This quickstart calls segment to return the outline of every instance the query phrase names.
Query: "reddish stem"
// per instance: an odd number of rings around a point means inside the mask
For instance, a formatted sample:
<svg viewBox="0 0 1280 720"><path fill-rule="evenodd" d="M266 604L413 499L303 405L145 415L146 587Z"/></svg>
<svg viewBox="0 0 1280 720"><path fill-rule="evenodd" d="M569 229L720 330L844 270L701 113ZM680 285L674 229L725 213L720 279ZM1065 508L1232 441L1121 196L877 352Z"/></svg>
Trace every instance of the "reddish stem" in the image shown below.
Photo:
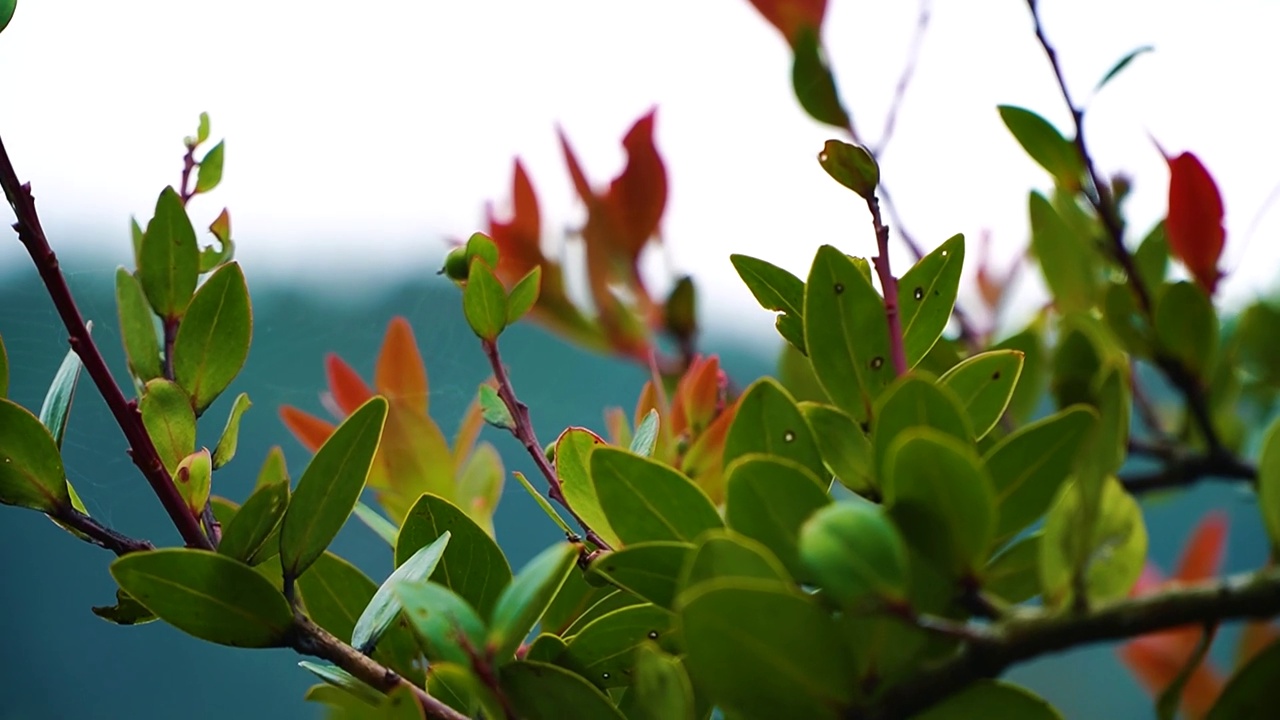
<svg viewBox="0 0 1280 720"><path fill-rule="evenodd" d="M866 199L876 233L878 254L873 260L883 290L886 316L889 328L891 353L895 376L900 376L906 373L908 369L903 339L898 301L898 283L891 271L888 249L889 229L882 221L878 199L874 194Z"/></svg>

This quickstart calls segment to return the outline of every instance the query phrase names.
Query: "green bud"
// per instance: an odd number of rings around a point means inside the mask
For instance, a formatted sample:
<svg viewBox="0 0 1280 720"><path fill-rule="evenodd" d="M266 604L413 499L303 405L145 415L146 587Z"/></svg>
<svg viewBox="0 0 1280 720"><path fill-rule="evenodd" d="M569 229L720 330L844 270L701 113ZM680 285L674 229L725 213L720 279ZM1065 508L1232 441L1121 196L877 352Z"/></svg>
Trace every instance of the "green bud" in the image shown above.
<svg viewBox="0 0 1280 720"><path fill-rule="evenodd" d="M468 254L465 247L456 247L451 250L446 257L444 267L436 274L441 274L446 275L449 279L459 282L465 281L469 274L469 267Z"/></svg>
<svg viewBox="0 0 1280 720"><path fill-rule="evenodd" d="M845 607L870 600L900 602L905 599L908 582L907 556L904 542L890 519L886 516L882 507L863 501L847 501L829 505L813 514L800 529L799 546L801 560L824 590Z"/></svg>

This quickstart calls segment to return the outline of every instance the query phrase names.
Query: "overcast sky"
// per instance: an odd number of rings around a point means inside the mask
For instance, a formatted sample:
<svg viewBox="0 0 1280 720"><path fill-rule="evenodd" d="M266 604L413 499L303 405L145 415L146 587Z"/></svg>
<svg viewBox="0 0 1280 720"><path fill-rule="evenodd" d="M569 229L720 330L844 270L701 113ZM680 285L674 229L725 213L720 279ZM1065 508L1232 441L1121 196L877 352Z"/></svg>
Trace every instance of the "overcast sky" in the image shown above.
<svg viewBox="0 0 1280 720"><path fill-rule="evenodd" d="M789 50L746 0L347 1L300 0L21 0L14 21L0 38L0 131L23 178L33 182L51 240L64 257L101 259L104 272L128 256L127 218L148 213L160 188L177 181L182 137L193 131L199 111L210 111L215 138L228 138L224 187L192 207L199 228L229 204L240 257L253 277L344 279L342 289L436 269L447 237L463 237L482 227L484 202L506 198L513 155L523 157L541 199L547 242L558 240L583 218L556 143L555 126L563 125L597 185L607 182L621 165L620 139L635 117L658 105L657 138L669 170L671 198L663 225L672 265L699 278L713 312L751 302L726 259L730 251L754 254L804 274L818 243L834 242L853 254L871 254L874 242L863 208L822 172L814 156L833 131L808 120L791 96ZM1043 16L1073 91L1088 106L1087 135L1102 170L1132 172L1136 188L1128 207L1135 233L1142 233L1164 213L1167 171L1148 134L1172 151L1194 150L1218 180L1227 208L1226 295L1239 300L1270 286L1280 267L1280 211L1266 209L1280 179L1280 104L1275 101L1280 4L1271 1L1043 0ZM995 105L1025 105L1065 128L1068 118L1020 0L936 1L913 83L882 166L909 230L930 248L957 231L974 239L986 229L1006 261L1026 245L1026 191L1050 183L1002 128ZM831 0L824 34L843 95L863 133L876 140L916 22L917 3ZM1116 59L1142 44L1156 46L1095 98L1093 85ZM0 242L0 276L29 269L16 242ZM730 314L763 334L772 331L767 312Z"/></svg>

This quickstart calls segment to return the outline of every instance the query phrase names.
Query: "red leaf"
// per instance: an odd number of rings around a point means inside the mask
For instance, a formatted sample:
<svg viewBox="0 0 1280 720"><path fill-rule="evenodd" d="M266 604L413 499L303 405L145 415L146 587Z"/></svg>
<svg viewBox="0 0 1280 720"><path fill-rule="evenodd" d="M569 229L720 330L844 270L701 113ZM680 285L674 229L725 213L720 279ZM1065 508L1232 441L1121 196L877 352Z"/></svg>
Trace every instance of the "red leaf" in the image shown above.
<svg viewBox="0 0 1280 720"><path fill-rule="evenodd" d="M375 373L375 388L389 400L402 402L415 412L424 413L428 411L428 384L425 366L415 341L411 327L405 318L397 316L389 324L377 361Z"/></svg>
<svg viewBox="0 0 1280 720"><path fill-rule="evenodd" d="M648 240L657 234L667 198L667 181L664 163L653 142L656 107L640 118L628 132L623 141L628 157L627 163L622 172L612 183L604 199L613 218L618 237L612 239L612 245L625 253L634 262Z"/></svg>
<svg viewBox="0 0 1280 720"><path fill-rule="evenodd" d="M1184 549L1178 570L1174 577L1178 582L1193 583L1216 577L1219 573L1224 555L1226 535L1228 524L1226 515L1221 512L1211 512L1202 519Z"/></svg>
<svg viewBox="0 0 1280 720"><path fill-rule="evenodd" d="M1223 202L1216 183L1199 159L1188 151L1174 157L1166 157L1170 170L1170 176L1166 233L1171 250L1183 263L1205 291L1212 295L1221 276L1218 265L1225 241Z"/></svg>
<svg viewBox="0 0 1280 720"><path fill-rule="evenodd" d="M515 159L512 192L512 214L509 221L501 222L495 219L492 207L487 210L490 237L499 248L499 262L496 273L501 281L510 288L536 266L548 264L541 250L540 237L540 213L536 193L520 159Z"/></svg>
<svg viewBox="0 0 1280 720"><path fill-rule="evenodd" d="M780 31L793 47L804 30L809 29L817 33L821 26L827 4L826 0L751 0L752 5L773 25Z"/></svg>
<svg viewBox="0 0 1280 720"><path fill-rule="evenodd" d="M279 414L286 427L292 432L302 445L312 452L316 451L333 432L335 428L333 424L291 406L286 405L280 407Z"/></svg>
<svg viewBox="0 0 1280 720"><path fill-rule="evenodd" d="M335 401L342 412L349 415L374 395L372 391L351 366L335 354L331 353L326 358L326 369L329 387Z"/></svg>

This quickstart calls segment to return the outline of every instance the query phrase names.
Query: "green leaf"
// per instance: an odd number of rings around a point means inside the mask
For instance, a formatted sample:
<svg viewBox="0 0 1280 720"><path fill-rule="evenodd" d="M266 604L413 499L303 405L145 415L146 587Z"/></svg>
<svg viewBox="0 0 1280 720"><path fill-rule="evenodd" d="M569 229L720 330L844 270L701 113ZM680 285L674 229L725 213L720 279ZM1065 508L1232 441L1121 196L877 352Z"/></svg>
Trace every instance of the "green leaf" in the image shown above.
<svg viewBox="0 0 1280 720"><path fill-rule="evenodd" d="M1108 281L1103 297L1103 315L1107 326L1128 352L1140 358L1149 358L1153 356L1154 339L1152 330L1143 310L1139 307L1137 298L1130 283L1125 281Z"/></svg>
<svg viewBox="0 0 1280 720"><path fill-rule="evenodd" d="M972 437L967 418L955 394L949 389L936 384L926 377L916 374L910 374L902 378L884 394L881 400L874 429L873 444L877 466L880 470L882 491L887 495L891 492L885 486L887 465L892 443L903 433L922 427L932 428L966 442Z"/></svg>
<svg viewBox="0 0 1280 720"><path fill-rule="evenodd" d="M336 666L316 663L309 661L300 661L299 666L311 672L327 683L351 694L365 702L375 707L381 704L384 695L359 679Z"/></svg>
<svg viewBox="0 0 1280 720"><path fill-rule="evenodd" d="M511 572L505 556L491 537L461 510L443 498L428 493L421 496L406 516L398 536L395 555L397 565L403 564L416 552L449 531L453 538L430 579L451 589L466 600L483 616L489 615L501 591L511 580Z"/></svg>
<svg viewBox="0 0 1280 720"><path fill-rule="evenodd" d="M402 582L395 586L395 593L419 639L430 662L447 661L470 666L472 659L467 650L467 645L475 652L483 652L487 629L483 621L465 600L444 586L429 582ZM460 638L466 641L465 647Z"/></svg>
<svg viewBox="0 0 1280 720"><path fill-rule="evenodd" d="M508 305L507 310L506 325L513 325L523 317L536 303L540 292L541 266L539 265L530 270L512 289L507 301Z"/></svg>
<svg viewBox="0 0 1280 720"><path fill-rule="evenodd" d="M806 718L839 718L852 701L854 662L833 619L810 598L771 588L761 589L740 578L706 582L685 594L680 615L686 650L686 666L695 684L709 695L712 701L726 712L743 717Z"/></svg>
<svg viewBox="0 0 1280 720"><path fill-rule="evenodd" d="M544 632L536 637L528 646L523 659L536 662L553 662L566 648L567 644L560 636ZM575 575L571 573L570 578Z"/></svg>
<svg viewBox="0 0 1280 720"><path fill-rule="evenodd" d="M1165 222L1162 220L1153 227L1139 245L1132 257L1138 276L1150 295L1154 296L1156 289L1162 285L1167 275L1170 256L1170 251L1165 230Z"/></svg>
<svg viewBox="0 0 1280 720"><path fill-rule="evenodd" d="M505 290L489 265L481 260L472 259L467 282L463 291L463 310L468 323L475 334L483 340L493 342L506 326L508 313L508 300Z"/></svg>
<svg viewBox="0 0 1280 720"><path fill-rule="evenodd" d="M1097 271L1097 253L1086 245L1086 239L1075 235L1059 213L1043 195L1033 191L1029 197L1029 209L1032 238L1031 247L1039 262L1046 282L1059 312L1065 314L1090 311L1096 297L1099 283Z"/></svg>
<svg viewBox="0 0 1280 720"><path fill-rule="evenodd" d="M353 509L353 513L368 527L394 549L399 529L392 523L381 515L377 511L361 502L357 502Z"/></svg>
<svg viewBox="0 0 1280 720"><path fill-rule="evenodd" d="M138 381L144 383L163 375L159 345L153 320L153 313L137 277L121 266L116 273L116 298L122 339L130 372Z"/></svg>
<svg viewBox="0 0 1280 720"><path fill-rule="evenodd" d="M116 606L96 606L91 608L92 612L96 615L111 623L125 626L148 623L158 619L155 615L122 590L116 589Z"/></svg>
<svg viewBox="0 0 1280 720"><path fill-rule="evenodd" d="M864 494L877 492L878 481L875 475L872 446L864 431L846 414L835 407L818 403L802 402L800 407L828 469L843 485L857 493Z"/></svg>
<svg viewBox="0 0 1280 720"><path fill-rule="evenodd" d="M788 393L773 379L766 377L754 382L738 401L738 407L724 444L723 461L726 466L735 460L748 454L761 453L792 460L802 465L826 482L821 484L825 489L831 482L817 444L802 412Z"/></svg>
<svg viewBox="0 0 1280 720"><path fill-rule="evenodd" d="M575 513L604 540L616 549L623 543L609 524L601 507L590 474L590 454L596 447L604 444L603 440L593 433L582 428L571 427L564 431L555 443L555 469L561 483L566 500Z"/></svg>
<svg viewBox="0 0 1280 720"><path fill-rule="evenodd" d="M7 397L9 381L8 361L6 352L2 337L0 337L0 399Z"/></svg>
<svg viewBox="0 0 1280 720"><path fill-rule="evenodd" d="M885 488L885 504L907 541L941 569L962 575L974 574L986 557L995 533L997 519L994 495L990 480L979 459L970 446L933 428L924 427L907 430L890 446L886 463Z"/></svg>
<svg viewBox="0 0 1280 720"><path fill-rule="evenodd" d="M580 632L587 624L604 615L622 608L643 604L641 600L626 591L606 588L606 594L600 597L581 613L562 633L562 638L571 638ZM599 576L591 576L583 582L591 582L599 578ZM569 577L574 577L578 573L571 572Z"/></svg>
<svg viewBox="0 0 1280 720"><path fill-rule="evenodd" d="M630 688L619 703L619 710L630 720L669 720L673 718L696 718L693 688L680 660L664 653L650 642L638 646L634 656L634 669Z"/></svg>
<svg viewBox="0 0 1280 720"><path fill-rule="evenodd" d="M657 410L651 409L637 427L629 445L629 452L644 457L651 457L658 437L659 421Z"/></svg>
<svg viewBox="0 0 1280 720"><path fill-rule="evenodd" d="M1148 538L1140 507L1115 478L1106 478L1095 513L1087 513L1079 481L1065 486L1046 520L1040 560L1041 584L1045 603L1051 607L1060 607L1070 602L1074 595L1072 579L1078 575L1082 577L1089 602L1106 602L1126 596L1140 575L1146 558Z"/></svg>
<svg viewBox="0 0 1280 720"><path fill-rule="evenodd" d="M516 424L506 404L499 395L497 389L487 384L479 385L478 397L483 419L489 424L502 430L515 430Z"/></svg>
<svg viewBox="0 0 1280 720"><path fill-rule="evenodd" d="M8 400L0 399L0 426L5 429L0 435L0 503L33 509L52 514L70 505L70 499L61 457L54 439L39 419L20 406Z"/></svg>
<svg viewBox="0 0 1280 720"><path fill-rule="evenodd" d="M211 488L212 461L208 449L202 449L187 456L180 461L173 476L174 483L193 515L198 517L209 499Z"/></svg>
<svg viewBox="0 0 1280 720"><path fill-rule="evenodd" d="M317 624L339 638L351 638L357 618L373 597L378 586L360 570L344 559L326 550L307 571L297 579L297 585L302 594L307 614Z"/></svg>
<svg viewBox="0 0 1280 720"><path fill-rule="evenodd" d="M760 454L753 454L739 457L726 469L727 491L725 510L726 524L735 531L760 542L775 554L792 576L804 582L810 579L808 568L802 563L798 546L801 525L816 511L830 503L831 499L816 477L802 465L783 459Z"/></svg>
<svg viewBox="0 0 1280 720"><path fill-rule="evenodd" d="M1113 65L1103 76L1095 88L1095 92L1099 91L1129 65L1134 59L1143 54L1149 52L1154 51L1154 47L1150 45L1143 45L1129 52Z"/></svg>
<svg viewBox="0 0 1280 720"><path fill-rule="evenodd" d="M195 290L199 272L199 251L195 233L180 196L172 187L166 187L157 200L154 217L148 224L138 256L138 278L151 307L163 318L173 321L182 317Z"/></svg>
<svg viewBox="0 0 1280 720"><path fill-rule="evenodd" d="M1046 701L1025 689L1003 681L993 680L978 680L960 692L951 696L922 713L913 716L913 720L966 720L970 718L982 718L986 720L1062 720L1062 715Z"/></svg>
<svg viewBox="0 0 1280 720"><path fill-rule="evenodd" d="M681 542L661 541L630 545L599 556L591 565L590 570L606 578L611 583L642 599L667 609L673 606L682 569L693 554L693 545Z"/></svg>
<svg viewBox="0 0 1280 720"><path fill-rule="evenodd" d="M293 624L293 614L286 599L262 576L246 565L223 555L201 550L173 548L131 554L118 558L110 567L111 573L122 589L163 620L189 634L214 643L238 647L278 647L284 645Z"/></svg>
<svg viewBox="0 0 1280 720"><path fill-rule="evenodd" d="M804 295L804 282L789 272L766 261L739 254L731 254L730 259L739 275L762 307L779 313L776 322L778 333L800 352L805 352L803 317Z"/></svg>
<svg viewBox="0 0 1280 720"><path fill-rule="evenodd" d="M1211 645L1216 633L1216 625L1210 625L1203 628L1199 639L1191 654L1182 665L1176 676L1158 696L1156 706L1158 720L1175 720L1185 687L1196 670L1202 663Z"/></svg>
<svg viewBox="0 0 1280 720"><path fill-rule="evenodd" d="M553 520L568 537L576 534L572 527L563 519L551 504L527 479L524 474L517 471L513 473L522 486L535 501L547 516Z"/></svg>
<svg viewBox="0 0 1280 720"><path fill-rule="evenodd" d="M982 439L993 429L1007 408L1017 384L1022 368L1024 354L1015 350L996 350L977 354L966 359L951 369L940 378L939 382L954 392L965 409L974 428L974 439Z"/></svg>
<svg viewBox="0 0 1280 720"><path fill-rule="evenodd" d="M195 190L196 193L205 193L214 189L221 181L223 172L225 149L225 140L219 142L205 154L198 164L199 166Z"/></svg>
<svg viewBox="0 0 1280 720"><path fill-rule="evenodd" d="M499 252L497 246L491 238L484 233L476 232L469 237L464 249L468 263L477 258L481 259L491 268L497 268L499 261Z"/></svg>
<svg viewBox="0 0 1280 720"><path fill-rule="evenodd" d="M1027 426L1004 438L985 454L984 463L992 481L999 517L996 532L996 543L1002 542L1014 536L1045 513L1073 468L1077 455L1098 420L1098 414L1089 406L1075 405Z"/></svg>
<svg viewBox="0 0 1280 720"><path fill-rule="evenodd" d="M1206 381L1217 354L1219 324L1212 302L1206 293L1195 283L1184 281L1168 285L1160 294L1156 306L1154 323L1158 342L1166 354L1176 359L1202 382Z"/></svg>
<svg viewBox="0 0 1280 720"><path fill-rule="evenodd" d="M684 568L680 580L681 593L677 595L676 603L677 607L685 602L685 595L705 582L733 578L743 579L753 583L752 587L769 587L792 590L795 586L795 581L775 555L761 543L741 535L724 531L715 531L705 535Z"/></svg>
<svg viewBox="0 0 1280 720"><path fill-rule="evenodd" d="M216 250L212 244L201 248L199 271L203 274L211 271L219 266L232 260L235 253L235 245L230 236L230 219L228 211L225 207L216 219L211 223L208 229L217 241L219 246Z"/></svg>
<svg viewBox="0 0 1280 720"><path fill-rule="evenodd" d="M284 455L280 446L272 446L259 471L255 485L255 490L267 485L283 482L288 483L290 478L288 472Z"/></svg>
<svg viewBox="0 0 1280 720"><path fill-rule="evenodd" d="M217 552L251 564L269 537L276 531L289 503L290 491L288 481L262 485L254 491L225 528Z"/></svg>
<svg viewBox="0 0 1280 720"><path fill-rule="evenodd" d="M928 353L938 340L950 319L956 302L965 252L964 234L956 234L941 244L918 262L903 275L898 284L898 296L904 347L908 367L915 367Z"/></svg>
<svg viewBox="0 0 1280 720"><path fill-rule="evenodd" d="M1231 678L1207 716L1206 720L1265 720L1274 714L1275 679L1280 676L1280 642L1276 642L1260 652Z"/></svg>
<svg viewBox="0 0 1280 720"><path fill-rule="evenodd" d="M499 687L523 720L561 720L566 717L572 717L576 720L625 720L606 695L573 672L551 664L521 661L504 664L498 671Z"/></svg>
<svg viewBox="0 0 1280 720"><path fill-rule="evenodd" d="M239 263L231 262L217 269L196 293L177 332L174 348L174 378L190 395L197 414L203 412L234 379L242 367L248 354L252 332L252 320L248 290Z"/></svg>
<svg viewBox="0 0 1280 720"><path fill-rule="evenodd" d="M543 616L540 629L543 634L551 633L557 636L563 635L567 629L595 604L603 598L618 591L607 582L598 582L596 575L590 575L591 581L586 580L590 573L588 568L585 572L571 573ZM596 560L605 557L612 553L601 553L596 555ZM550 661L554 659L554 655L544 658L530 658Z"/></svg>
<svg viewBox="0 0 1280 720"><path fill-rule="evenodd" d="M879 183L880 173L878 165L872 154L862 146L837 140L826 140L823 151L818 155L819 162L823 168L832 178L864 199L870 200L875 197L875 191Z"/></svg>
<svg viewBox="0 0 1280 720"><path fill-rule="evenodd" d="M659 647L675 653L680 650L679 634L675 625L676 617L665 609L648 604L622 608L601 616L588 624L568 641L566 649L556 660L556 664L574 671L599 688L624 687L631 685L638 649L648 643L657 643Z"/></svg>
<svg viewBox="0 0 1280 720"><path fill-rule="evenodd" d="M79 355L72 349L66 354L47 391L40 411L39 418L53 436L57 449L61 450L71 407L81 370L83 366ZM87 326L92 329L92 322Z"/></svg>
<svg viewBox="0 0 1280 720"><path fill-rule="evenodd" d="M792 83L795 94L802 108L814 119L822 123L844 129L849 126L849 117L841 102L836 86L816 29L806 29L794 39L793 48Z"/></svg>
<svg viewBox="0 0 1280 720"><path fill-rule="evenodd" d="M429 694L440 699L469 717L501 718L505 717L505 712L493 694L480 680L472 670L470 664L465 665L443 662L430 664L427 671L427 689Z"/></svg>
<svg viewBox="0 0 1280 720"><path fill-rule="evenodd" d="M993 346L992 350L1001 350L1008 349L1020 351L1023 355L1022 370L1008 407L1008 414L1018 423L1026 422L1036 411L1045 392L1046 353L1038 323L1033 323L1023 330Z"/></svg>
<svg viewBox="0 0 1280 720"><path fill-rule="evenodd" d="M879 506L861 501L833 503L815 513L804 524L799 535L799 556L810 577L846 608L855 608L869 598L896 603L906 601L908 585L908 560L906 546L893 523Z"/></svg>
<svg viewBox="0 0 1280 720"><path fill-rule="evenodd" d="M458 505L483 529L492 536L494 532L493 525L493 515L499 503L503 490L505 474L501 457L491 443L484 442L479 444L465 461L458 477L455 491Z"/></svg>
<svg viewBox="0 0 1280 720"><path fill-rule="evenodd" d="M691 541L707 529L722 527L722 522L716 508L698 486L679 472L664 464L611 447L599 447L592 452L590 458L590 474L600 506L620 540L625 544L662 540Z"/></svg>
<svg viewBox="0 0 1280 720"><path fill-rule="evenodd" d="M346 521L364 488L380 439L388 408L387 401L379 396L371 399L346 418L316 453L300 478L282 522L280 533L280 555L286 579L297 578L321 555Z"/></svg>
<svg viewBox="0 0 1280 720"><path fill-rule="evenodd" d="M1052 175L1058 184L1073 191L1079 188L1084 171L1084 165L1074 144L1063 136L1053 125L1035 113L1019 107L999 105L998 110L1003 121L1018 142L1033 160Z"/></svg>
<svg viewBox="0 0 1280 720"><path fill-rule="evenodd" d="M252 404L247 394L242 392L235 399L226 424L213 453L213 466L215 470L227 464L234 456L237 450L240 421L243 414Z"/></svg>
<svg viewBox="0 0 1280 720"><path fill-rule="evenodd" d="M867 422L876 397L893 379L887 321L882 299L853 261L836 248L825 244L817 252L806 284L804 312L805 337L810 360L818 380L834 404L859 422Z"/></svg>
<svg viewBox="0 0 1280 720"><path fill-rule="evenodd" d="M429 545L422 547L396 569L378 589L356 622L351 638L351 645L364 654L371 653L384 633L399 616L402 606L396 594L397 587L403 583L415 583L425 579L436 569L452 536L447 531Z"/></svg>
<svg viewBox="0 0 1280 720"><path fill-rule="evenodd" d="M993 559L982 572L982 581L983 589L1012 604L1021 603L1040 594L1040 583L1039 566L1043 533L1037 532L1018 539Z"/></svg>
<svg viewBox="0 0 1280 720"><path fill-rule="evenodd" d="M1268 428L1262 440L1258 465L1258 501L1264 525L1274 546L1280 546L1280 418L1276 418Z"/></svg>
<svg viewBox="0 0 1280 720"><path fill-rule="evenodd" d="M379 707L379 720L426 720L425 710L419 702L413 690L407 685L401 684L389 691L382 701Z"/></svg>
<svg viewBox="0 0 1280 720"><path fill-rule="evenodd" d="M179 463L194 451L196 438L196 419L188 396L181 387L166 379L154 379L147 383L139 404L139 410L144 424L166 469L171 476L175 474Z"/></svg>
<svg viewBox="0 0 1280 720"><path fill-rule="evenodd" d="M516 575L502 592L494 606L487 645L492 649L492 655L499 662L508 661L542 616L574 567L578 557L578 546L571 543L559 543L545 550L533 559Z"/></svg>
<svg viewBox="0 0 1280 720"><path fill-rule="evenodd" d="M210 118L207 112L202 112L199 117L197 134L195 138L195 142L190 144L197 145L203 143L209 138L210 130Z"/></svg>

